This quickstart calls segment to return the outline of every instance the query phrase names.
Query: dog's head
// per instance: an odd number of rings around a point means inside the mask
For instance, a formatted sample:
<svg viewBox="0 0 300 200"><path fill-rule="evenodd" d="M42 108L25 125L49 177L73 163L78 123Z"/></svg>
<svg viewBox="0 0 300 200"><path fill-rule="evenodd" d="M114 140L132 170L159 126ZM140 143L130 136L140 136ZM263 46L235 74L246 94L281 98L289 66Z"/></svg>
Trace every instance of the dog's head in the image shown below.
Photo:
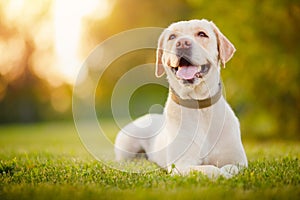
<svg viewBox="0 0 300 200"><path fill-rule="evenodd" d="M158 44L156 66L156 76L159 77L166 73L170 85L182 99L196 99L205 97L211 93L212 88L218 85L219 81L220 64L224 66L227 61L229 61L235 51L234 47L230 42L219 30L213 23L206 20L191 20L189 21L183 21L171 24L168 28L164 30L159 39Z"/></svg>

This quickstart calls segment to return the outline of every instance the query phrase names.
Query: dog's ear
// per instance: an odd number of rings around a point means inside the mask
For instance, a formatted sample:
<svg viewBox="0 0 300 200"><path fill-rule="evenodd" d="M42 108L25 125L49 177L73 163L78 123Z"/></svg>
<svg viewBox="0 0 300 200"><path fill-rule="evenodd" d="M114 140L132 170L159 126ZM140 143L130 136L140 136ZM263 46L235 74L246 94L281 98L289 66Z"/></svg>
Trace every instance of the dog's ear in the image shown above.
<svg viewBox="0 0 300 200"><path fill-rule="evenodd" d="M225 63L226 63L231 59L233 55L236 50L233 44L224 36L213 22L211 22L211 24L216 35L218 44L219 58L221 62L221 64L225 69Z"/></svg>
<svg viewBox="0 0 300 200"><path fill-rule="evenodd" d="M159 77L163 76L165 72L162 61L163 51L164 31L160 36L158 41L158 45L156 53L156 70L155 74L158 78Z"/></svg>

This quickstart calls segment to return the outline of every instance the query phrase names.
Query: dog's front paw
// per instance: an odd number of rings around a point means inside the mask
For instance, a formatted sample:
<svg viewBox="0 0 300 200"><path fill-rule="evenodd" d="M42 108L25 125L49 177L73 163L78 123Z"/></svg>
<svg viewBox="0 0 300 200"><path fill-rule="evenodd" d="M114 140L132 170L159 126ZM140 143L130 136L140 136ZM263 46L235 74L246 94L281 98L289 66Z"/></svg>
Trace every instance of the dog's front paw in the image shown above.
<svg viewBox="0 0 300 200"><path fill-rule="evenodd" d="M239 170L237 166L235 165L227 164L229 165L226 165L221 168L220 167L221 175L224 176L226 178L230 178L235 175L238 174Z"/></svg>

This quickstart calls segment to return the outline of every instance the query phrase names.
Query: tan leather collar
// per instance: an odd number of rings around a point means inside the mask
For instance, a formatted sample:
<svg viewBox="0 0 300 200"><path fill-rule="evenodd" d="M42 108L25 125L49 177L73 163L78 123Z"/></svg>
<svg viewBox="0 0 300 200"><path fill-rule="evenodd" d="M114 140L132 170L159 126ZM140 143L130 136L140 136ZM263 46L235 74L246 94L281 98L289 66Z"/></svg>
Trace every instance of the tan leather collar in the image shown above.
<svg viewBox="0 0 300 200"><path fill-rule="evenodd" d="M219 84L219 89L217 93L211 97L206 99L201 100L185 99L181 99L177 93L171 88L170 89L171 93L171 97L174 102L182 106L189 108L196 109L200 109L209 107L217 102L221 98L222 94L222 86L220 82Z"/></svg>

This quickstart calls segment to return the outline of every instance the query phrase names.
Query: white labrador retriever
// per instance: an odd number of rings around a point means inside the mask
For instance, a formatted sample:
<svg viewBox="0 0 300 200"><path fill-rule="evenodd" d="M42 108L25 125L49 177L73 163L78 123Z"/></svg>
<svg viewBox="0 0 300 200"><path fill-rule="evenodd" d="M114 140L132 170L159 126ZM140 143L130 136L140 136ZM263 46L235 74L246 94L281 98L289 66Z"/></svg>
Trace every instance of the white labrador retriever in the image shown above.
<svg viewBox="0 0 300 200"><path fill-rule="evenodd" d="M116 160L132 159L142 153L151 161L173 173L186 174L192 171L201 171L209 177L217 177L222 175L228 178L237 173L241 167L247 167L247 160L241 140L239 122L231 108L222 95L222 89L220 77L220 69L234 54L235 48L213 23L203 19L178 22L170 25L161 35L158 43L156 67L156 76L160 77L166 73L170 88L163 115L155 114L149 114L142 117L129 124L120 131L115 142Z"/></svg>

